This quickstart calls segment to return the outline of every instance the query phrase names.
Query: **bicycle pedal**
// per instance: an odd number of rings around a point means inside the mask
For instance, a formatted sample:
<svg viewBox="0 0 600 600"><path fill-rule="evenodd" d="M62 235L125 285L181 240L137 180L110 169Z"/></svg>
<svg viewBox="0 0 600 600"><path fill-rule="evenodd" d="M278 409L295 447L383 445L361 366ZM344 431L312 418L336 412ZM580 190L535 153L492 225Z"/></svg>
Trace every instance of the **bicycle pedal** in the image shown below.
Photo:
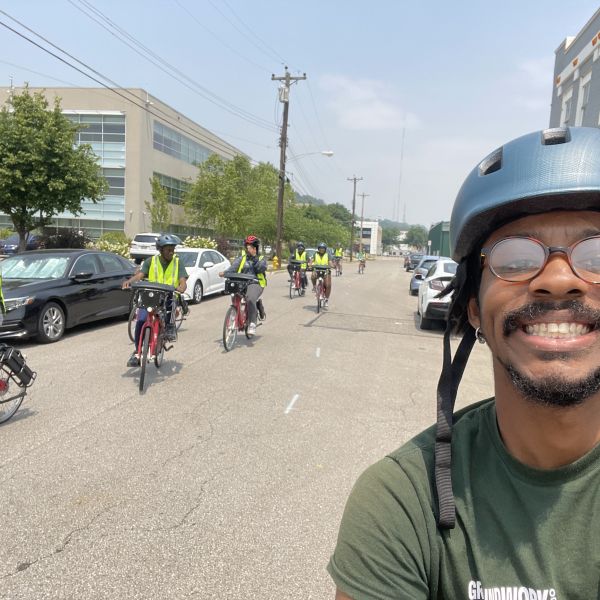
<svg viewBox="0 0 600 600"><path fill-rule="evenodd" d="M164 350L167 351L168 351L172 349L173 347L173 345L167 346L165 343Z"/></svg>

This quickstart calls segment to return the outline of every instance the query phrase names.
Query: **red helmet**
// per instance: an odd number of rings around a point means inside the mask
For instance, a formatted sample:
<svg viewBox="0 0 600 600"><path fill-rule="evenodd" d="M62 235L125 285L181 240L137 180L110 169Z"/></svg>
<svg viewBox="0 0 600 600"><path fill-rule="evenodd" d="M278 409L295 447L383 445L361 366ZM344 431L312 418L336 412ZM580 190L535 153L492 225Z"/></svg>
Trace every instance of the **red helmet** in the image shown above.
<svg viewBox="0 0 600 600"><path fill-rule="evenodd" d="M248 235L244 241L244 245L251 245L258 249L260 245L260 241L256 236L252 235Z"/></svg>

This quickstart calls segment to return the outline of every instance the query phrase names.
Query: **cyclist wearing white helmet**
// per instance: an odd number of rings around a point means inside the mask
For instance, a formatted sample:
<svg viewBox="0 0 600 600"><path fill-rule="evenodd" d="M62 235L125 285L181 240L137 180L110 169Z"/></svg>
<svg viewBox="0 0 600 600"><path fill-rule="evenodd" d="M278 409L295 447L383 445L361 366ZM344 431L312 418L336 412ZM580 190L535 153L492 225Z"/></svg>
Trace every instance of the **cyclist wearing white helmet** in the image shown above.
<svg viewBox="0 0 600 600"><path fill-rule="evenodd" d="M438 423L367 470L358 480L348 501L329 570L337 586L337 600L394 598L427 599L598 599L600 575L600 286L600 129L573 127L536 132L511 141L485 158L469 175L458 194L451 217L450 235L453 258L459 263L455 279L444 293L455 292L444 340L444 362L438 386ZM487 344L492 356L495 396L452 414L457 389L474 340ZM449 341L452 333L462 334L462 340L452 360Z"/></svg>

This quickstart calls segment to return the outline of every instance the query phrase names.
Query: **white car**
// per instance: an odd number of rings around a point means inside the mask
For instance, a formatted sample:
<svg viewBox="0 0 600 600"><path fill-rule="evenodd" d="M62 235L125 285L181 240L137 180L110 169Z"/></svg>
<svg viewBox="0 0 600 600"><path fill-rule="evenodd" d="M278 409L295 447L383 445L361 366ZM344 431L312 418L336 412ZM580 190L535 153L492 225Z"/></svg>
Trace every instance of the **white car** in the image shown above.
<svg viewBox="0 0 600 600"><path fill-rule="evenodd" d="M130 256L138 265L144 260L157 254L156 243L161 234L149 232L151 233L140 233L135 236L130 244ZM179 248L183 243L179 237L173 234L170 234L180 242L176 248Z"/></svg>
<svg viewBox="0 0 600 600"><path fill-rule="evenodd" d="M446 321L449 308L452 298L452 294L441 298L436 298L437 294L444 289L455 276L457 267L457 262L447 258L443 258L436 261L430 268L420 286L418 292L417 311L419 319L419 328L423 330L428 330L432 328L434 321Z"/></svg>
<svg viewBox="0 0 600 600"><path fill-rule="evenodd" d="M204 248L181 248L177 247L176 252L181 262L185 267L188 274L187 287L184 296L196 304L200 302L204 296L223 292L225 288L225 278L219 277L219 273L227 269L231 264L229 260L216 250Z"/></svg>

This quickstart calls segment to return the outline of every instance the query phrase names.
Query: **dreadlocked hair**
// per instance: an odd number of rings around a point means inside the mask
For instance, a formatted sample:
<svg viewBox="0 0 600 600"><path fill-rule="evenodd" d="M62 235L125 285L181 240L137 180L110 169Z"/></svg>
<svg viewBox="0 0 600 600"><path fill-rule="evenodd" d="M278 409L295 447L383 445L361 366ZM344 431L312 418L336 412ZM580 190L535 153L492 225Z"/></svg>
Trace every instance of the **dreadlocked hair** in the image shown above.
<svg viewBox="0 0 600 600"><path fill-rule="evenodd" d="M473 252L459 263L455 276L452 280L437 296L437 298L442 298L454 292L454 296L448 314L448 325L453 333L457 335L464 334L470 325L468 318L468 304L470 299L474 297L478 299L478 294L481 281L481 260L479 252Z"/></svg>

